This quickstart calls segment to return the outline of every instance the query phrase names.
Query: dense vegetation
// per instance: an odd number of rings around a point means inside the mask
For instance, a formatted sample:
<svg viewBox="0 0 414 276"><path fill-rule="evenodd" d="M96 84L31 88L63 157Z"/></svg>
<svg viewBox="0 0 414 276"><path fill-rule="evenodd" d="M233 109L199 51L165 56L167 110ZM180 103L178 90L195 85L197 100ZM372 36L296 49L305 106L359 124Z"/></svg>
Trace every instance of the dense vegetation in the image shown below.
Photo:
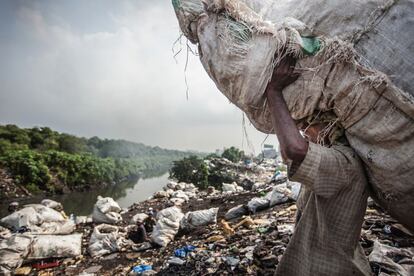
<svg viewBox="0 0 414 276"><path fill-rule="evenodd" d="M208 177L209 173L208 168L203 159L196 156L191 156L181 159L183 160L174 161L172 167L170 171L170 177L174 178L180 182L192 183L198 187L204 189L208 187Z"/></svg>
<svg viewBox="0 0 414 276"><path fill-rule="evenodd" d="M225 149L222 154L222 157L227 159L233 162L237 162L241 161L244 156L245 156L244 151L242 151L232 146L232 147Z"/></svg>
<svg viewBox="0 0 414 276"><path fill-rule="evenodd" d="M119 182L129 177L138 175L144 172L153 171L167 170L173 161L189 155L189 153L173 150L168 150L157 147L152 147L139 143L135 143L122 140L112 140L93 137L89 139L56 132L47 127L23 129L13 125L0 126L0 166L7 168L17 182L23 185L31 192L36 192L40 190L51 192L61 192L65 189L76 189L116 182Z"/></svg>
<svg viewBox="0 0 414 276"><path fill-rule="evenodd" d="M211 154L203 158L193 156L187 157L173 162L173 166L170 170L170 176L180 182L192 183L203 190L209 186L213 186L220 189L223 183L232 183L235 179L235 175L228 171L228 167L218 160L221 157L215 154ZM229 148L224 150L221 156L235 163L239 162L245 157L244 152L234 147ZM207 163L211 163L211 166L207 166Z"/></svg>

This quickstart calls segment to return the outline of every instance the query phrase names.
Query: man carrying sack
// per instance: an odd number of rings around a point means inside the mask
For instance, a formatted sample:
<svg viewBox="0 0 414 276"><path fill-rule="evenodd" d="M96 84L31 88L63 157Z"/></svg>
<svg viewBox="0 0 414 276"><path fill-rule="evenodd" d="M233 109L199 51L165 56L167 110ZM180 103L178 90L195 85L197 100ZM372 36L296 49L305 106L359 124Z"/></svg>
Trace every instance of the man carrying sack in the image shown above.
<svg viewBox="0 0 414 276"><path fill-rule="evenodd" d="M302 183L302 188L297 203L298 211L295 231L277 268L276 275L284 276L317 275L372 275L369 264L358 241L367 204L368 192L367 182L362 163L352 148L343 143L328 140L327 124L320 122L306 123L301 122L299 130L296 122L292 119L282 94L283 89L295 81L298 77L292 72L296 61L292 58L286 55L275 69L271 80L266 89L266 94L275 132L279 141L282 157L288 165L289 179Z"/></svg>

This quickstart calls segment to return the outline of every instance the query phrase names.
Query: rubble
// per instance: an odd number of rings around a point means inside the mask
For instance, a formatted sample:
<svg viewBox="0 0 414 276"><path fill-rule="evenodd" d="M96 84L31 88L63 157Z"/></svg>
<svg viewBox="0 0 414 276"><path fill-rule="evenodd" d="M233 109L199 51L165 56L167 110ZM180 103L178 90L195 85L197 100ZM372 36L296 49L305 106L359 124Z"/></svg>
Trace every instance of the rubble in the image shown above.
<svg viewBox="0 0 414 276"><path fill-rule="evenodd" d="M235 184L243 189L236 189L231 192L222 192L214 188L199 191L193 184L169 182L163 190L166 196L160 197L155 196L143 202L130 206L126 212L122 213L121 208L100 209L103 215L109 210L115 210L117 218L112 225L98 222L90 217L72 217L75 222L71 232L64 236L56 235L42 236L46 239L61 239L60 242L53 242L54 246L70 244L74 250L69 254L38 255L39 258L30 257L29 247L35 246L34 252L41 250L34 242L38 235L34 233L18 233L15 228L27 225L35 229L42 228L43 224L72 222L55 210L43 205L39 207L27 206L11 215L24 214L25 223L14 220L4 219L9 229L0 228L0 268L2 272L29 275L203 275L207 274L254 275L272 275L294 231L296 208L295 201L301 184L289 182L283 183L271 181L276 164L263 162L260 169L255 170L255 165L250 165L250 169L240 169L242 165L231 164L226 168L241 181ZM414 250L414 238L412 233L385 214L372 202L367 210L361 236L361 243L376 275L412 275ZM149 233L151 240L137 244L126 238L128 230L138 222L145 222L151 212L157 213L154 231ZM76 242L63 241L65 237L77 237ZM220 160L219 164L224 172L227 161ZM252 189L256 183L261 183L259 189ZM104 199L109 205L113 205L111 199ZM180 206L175 205L180 199Z"/></svg>

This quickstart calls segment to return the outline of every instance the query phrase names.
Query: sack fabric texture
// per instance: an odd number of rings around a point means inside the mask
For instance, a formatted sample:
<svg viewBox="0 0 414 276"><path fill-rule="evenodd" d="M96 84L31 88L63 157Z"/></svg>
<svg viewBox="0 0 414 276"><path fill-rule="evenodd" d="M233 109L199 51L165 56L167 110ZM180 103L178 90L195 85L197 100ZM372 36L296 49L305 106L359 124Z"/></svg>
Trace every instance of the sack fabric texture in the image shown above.
<svg viewBox="0 0 414 276"><path fill-rule="evenodd" d="M376 201L392 215L411 230L414 230L414 166L413 150L414 146L414 71L412 49L414 42L413 16L414 0L371 0L363 1L317 0L313 1L293 0L172 0L182 33L193 43L198 45L201 63L220 91L233 103L245 112L252 124L259 130L266 133L274 133L271 118L264 93L274 68L286 53L294 55L298 60L296 68L301 74L298 80L285 89L283 93L292 117L298 121L328 117L329 123L326 132L333 140L337 134L334 130L340 129L363 162L368 179L372 187Z"/></svg>

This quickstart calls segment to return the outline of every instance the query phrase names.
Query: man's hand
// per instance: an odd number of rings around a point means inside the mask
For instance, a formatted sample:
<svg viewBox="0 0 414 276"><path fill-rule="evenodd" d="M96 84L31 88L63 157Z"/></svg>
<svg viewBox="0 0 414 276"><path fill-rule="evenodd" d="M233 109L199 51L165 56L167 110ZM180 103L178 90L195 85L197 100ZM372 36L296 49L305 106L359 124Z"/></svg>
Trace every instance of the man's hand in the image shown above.
<svg viewBox="0 0 414 276"><path fill-rule="evenodd" d="M290 114L282 93L282 90L287 86L294 82L298 77L294 72L295 59L286 55L275 69L271 80L267 86L266 93L268 104L272 118L275 134L277 135L279 142L282 156L286 159L291 160L296 164L300 164L306 156L308 148L308 142L303 138L295 124L295 123Z"/></svg>
<svg viewBox="0 0 414 276"><path fill-rule="evenodd" d="M289 56L284 57L275 68L270 82L269 83L266 90L267 96L272 96L271 93L280 93L283 89L291 84L296 81L299 76L300 75L294 72L296 61L293 57L288 55Z"/></svg>

